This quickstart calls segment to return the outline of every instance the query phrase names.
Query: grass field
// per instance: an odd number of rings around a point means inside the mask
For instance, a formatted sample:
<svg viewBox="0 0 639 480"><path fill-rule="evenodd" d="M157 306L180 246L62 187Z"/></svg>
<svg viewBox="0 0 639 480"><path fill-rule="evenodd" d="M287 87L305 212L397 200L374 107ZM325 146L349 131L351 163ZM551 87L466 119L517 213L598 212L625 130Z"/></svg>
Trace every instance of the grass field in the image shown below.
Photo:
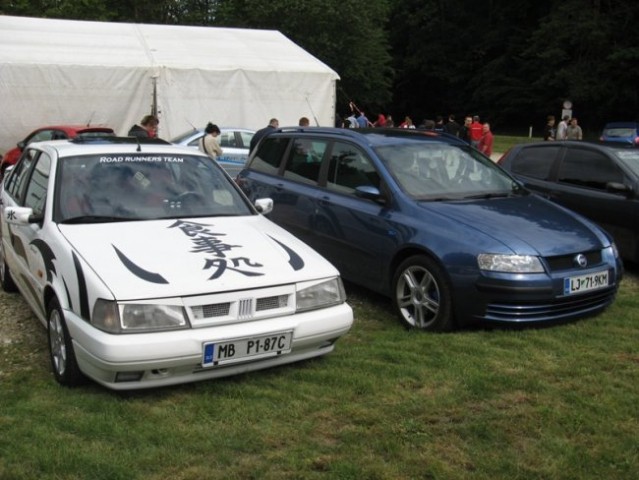
<svg viewBox="0 0 639 480"><path fill-rule="evenodd" d="M127 394L114 393L91 383L75 390L57 386L49 370L44 331L36 321L27 319L25 341L0 345L0 479L16 479L325 479L635 479L639 470L639 283L633 275L625 277L616 303L601 316L540 329L476 329L440 335L405 331L394 317L386 300L346 285L356 318L354 329L339 342L334 353L322 359L223 380ZM9 295L0 293L0 301L9 302Z"/></svg>

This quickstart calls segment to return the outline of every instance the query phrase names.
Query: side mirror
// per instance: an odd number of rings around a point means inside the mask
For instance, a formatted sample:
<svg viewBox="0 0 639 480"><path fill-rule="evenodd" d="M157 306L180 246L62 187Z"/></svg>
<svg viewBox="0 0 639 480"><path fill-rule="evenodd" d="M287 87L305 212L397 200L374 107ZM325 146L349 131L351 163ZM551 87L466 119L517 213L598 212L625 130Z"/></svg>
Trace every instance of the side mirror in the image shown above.
<svg viewBox="0 0 639 480"><path fill-rule="evenodd" d="M270 198L261 198L256 200L254 205L256 209L260 214L265 215L269 213L273 210L274 206L274 201Z"/></svg>
<svg viewBox="0 0 639 480"><path fill-rule="evenodd" d="M6 207L4 213L6 222L9 224L12 224L24 226L28 225L32 223L38 223L42 221L42 216L35 216L33 213L33 209L29 207Z"/></svg>
<svg viewBox="0 0 639 480"><path fill-rule="evenodd" d="M23 151L26 146L26 145L25 141L21 141L17 143L17 147L18 147L20 151Z"/></svg>
<svg viewBox="0 0 639 480"><path fill-rule="evenodd" d="M381 193L379 189L369 185L364 186L360 186L356 187L355 192L356 196L366 199L377 201L381 199Z"/></svg>

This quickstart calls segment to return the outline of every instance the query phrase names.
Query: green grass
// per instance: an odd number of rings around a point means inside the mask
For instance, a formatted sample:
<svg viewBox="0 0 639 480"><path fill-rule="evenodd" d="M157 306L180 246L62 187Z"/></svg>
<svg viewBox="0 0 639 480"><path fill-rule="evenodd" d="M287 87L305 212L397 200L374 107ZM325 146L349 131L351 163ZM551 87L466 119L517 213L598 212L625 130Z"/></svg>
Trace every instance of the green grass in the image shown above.
<svg viewBox="0 0 639 480"><path fill-rule="evenodd" d="M517 144L524 143L528 143L541 141L544 139L535 137L532 138L519 136L495 135L494 140L493 151L498 152L505 153L508 149Z"/></svg>
<svg viewBox="0 0 639 480"><path fill-rule="evenodd" d="M353 330L338 343L335 352L321 359L222 380L127 394L113 393L92 383L73 390L56 385L49 370L44 331L34 318L28 323L29 339L19 344L0 345L0 477L4 479L321 479L633 479L639 470L639 307L639 283L636 276L627 276L615 304L600 316L549 328L509 330L474 329L439 335L405 331L394 317L387 301L352 287L347 289L357 318Z"/></svg>

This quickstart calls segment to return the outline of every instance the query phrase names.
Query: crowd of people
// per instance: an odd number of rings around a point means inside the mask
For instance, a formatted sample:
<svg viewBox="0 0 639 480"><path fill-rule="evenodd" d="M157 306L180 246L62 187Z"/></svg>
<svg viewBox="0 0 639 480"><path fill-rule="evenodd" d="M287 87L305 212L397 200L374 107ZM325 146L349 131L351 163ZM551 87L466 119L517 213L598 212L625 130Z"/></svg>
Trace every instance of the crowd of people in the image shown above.
<svg viewBox="0 0 639 480"><path fill-rule="evenodd" d="M417 129L444 132L460 138L489 156L493 153L493 145L494 139L489 122L480 123L480 116L466 116L463 124L459 124L453 114L449 115L446 122L443 116L438 116L434 119L424 119L417 127L410 116L405 116L402 122L396 125L391 115L379 114L375 122L371 122L362 110L353 110L350 115L338 118L336 126L340 128L394 127L410 129Z"/></svg>
<svg viewBox="0 0 639 480"><path fill-rule="evenodd" d="M575 117L571 117L565 114L557 126L556 124L556 119L554 115L549 115L547 118L547 122L544 131L544 141L571 140L583 140L583 133L581 128L578 124L578 119Z"/></svg>
<svg viewBox="0 0 639 480"><path fill-rule="evenodd" d="M443 116L437 116L435 120L424 119L417 127L409 116L405 116L404 120L396 127L400 128L428 130L446 133L458 137L488 156L493 153L493 143L494 139L489 122L480 123L480 116L466 116L462 125L457 122L454 115L450 114L445 122ZM342 118L338 117L336 126L342 128L396 128L392 115L380 113L375 121L371 122L361 110L353 109L351 114ZM221 129L210 121L205 128L205 136L199 141L199 150L215 159L224 152L217 141ZM133 125L127 135L143 138L153 138L157 137L159 122L158 116L147 115L142 118L139 125ZM267 126L255 132L250 144L250 152L254 149L260 139L279 127L279 119L271 118ZM300 127L307 127L311 124L307 117L301 117L298 123Z"/></svg>

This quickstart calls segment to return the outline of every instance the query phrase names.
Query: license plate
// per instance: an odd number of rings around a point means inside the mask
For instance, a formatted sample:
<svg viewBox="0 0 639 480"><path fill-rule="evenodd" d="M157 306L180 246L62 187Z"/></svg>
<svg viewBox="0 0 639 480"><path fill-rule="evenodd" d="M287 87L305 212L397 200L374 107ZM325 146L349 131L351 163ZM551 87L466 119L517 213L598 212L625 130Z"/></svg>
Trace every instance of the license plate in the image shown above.
<svg viewBox="0 0 639 480"><path fill-rule="evenodd" d="M608 270L585 275L564 278L564 294L567 295L577 294L589 291L603 288L608 286L609 281Z"/></svg>
<svg viewBox="0 0 639 480"><path fill-rule="evenodd" d="M202 366L207 367L252 360L289 353L291 349L292 337L292 331L271 334L247 338L242 338L219 343L211 342L204 343L203 348L203 355Z"/></svg>

